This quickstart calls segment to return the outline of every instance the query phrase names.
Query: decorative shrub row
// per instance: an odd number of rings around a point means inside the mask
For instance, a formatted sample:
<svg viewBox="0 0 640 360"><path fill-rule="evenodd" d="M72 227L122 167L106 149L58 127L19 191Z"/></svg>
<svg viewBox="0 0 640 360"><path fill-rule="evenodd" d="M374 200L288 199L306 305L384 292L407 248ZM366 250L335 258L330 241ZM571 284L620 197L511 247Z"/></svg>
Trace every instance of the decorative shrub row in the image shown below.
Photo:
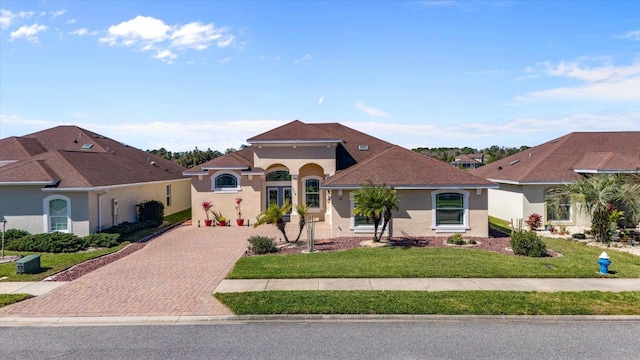
<svg viewBox="0 0 640 360"><path fill-rule="evenodd" d="M156 221L152 221L136 222L132 223L126 221L110 228L103 230L103 233L115 234L126 235L145 229L157 227L158 225Z"/></svg>
<svg viewBox="0 0 640 360"><path fill-rule="evenodd" d="M255 254L260 255L269 253L273 253L277 251L275 244L275 238L269 238L265 236L253 236L248 238L249 246L249 250Z"/></svg>
<svg viewBox="0 0 640 360"><path fill-rule="evenodd" d="M28 231L16 229L7 229L5 233L5 240L7 243L12 240L21 238L30 234Z"/></svg>
<svg viewBox="0 0 640 360"><path fill-rule="evenodd" d="M447 238L447 242L448 244L461 245L465 245L466 242L465 241L463 238L462 234L458 233L454 234Z"/></svg>
<svg viewBox="0 0 640 360"><path fill-rule="evenodd" d="M510 244L512 249L516 255L520 255L532 257L542 257L546 255L546 245L538 235L533 231L524 231L513 231L511 234Z"/></svg>
<svg viewBox="0 0 640 360"><path fill-rule="evenodd" d="M90 247L111 247L119 245L120 234L108 234L102 233L96 234L92 234L86 237L79 237L70 233L65 233L55 232L52 233L29 235L18 238L14 238L7 242L6 246L7 250L36 252L59 253L70 253L85 250Z"/></svg>

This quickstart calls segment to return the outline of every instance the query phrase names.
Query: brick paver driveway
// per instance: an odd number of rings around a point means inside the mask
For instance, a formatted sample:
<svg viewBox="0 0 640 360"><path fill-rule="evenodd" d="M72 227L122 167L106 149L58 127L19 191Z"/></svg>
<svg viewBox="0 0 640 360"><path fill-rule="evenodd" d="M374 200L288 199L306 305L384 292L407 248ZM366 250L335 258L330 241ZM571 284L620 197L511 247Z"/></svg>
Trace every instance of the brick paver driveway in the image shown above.
<svg viewBox="0 0 640 360"><path fill-rule="evenodd" d="M211 295L214 289L232 268L234 264L244 253L247 247L247 238L258 233L273 236L272 226L262 226L257 229L247 227L213 228L201 228L190 226L181 226L151 241L140 250L77 279L44 295L8 306L0 308L0 317L73 317L106 316L227 315L232 313Z"/></svg>

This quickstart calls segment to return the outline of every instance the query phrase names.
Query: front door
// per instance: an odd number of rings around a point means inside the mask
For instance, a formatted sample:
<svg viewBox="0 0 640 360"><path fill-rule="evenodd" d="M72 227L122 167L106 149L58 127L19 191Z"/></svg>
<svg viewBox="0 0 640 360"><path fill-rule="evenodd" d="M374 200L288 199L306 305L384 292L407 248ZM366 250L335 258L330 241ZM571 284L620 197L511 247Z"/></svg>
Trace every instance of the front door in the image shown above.
<svg viewBox="0 0 640 360"><path fill-rule="evenodd" d="M274 203L281 207L288 200L291 204L292 196L292 191L291 187L283 186L275 186L273 187L267 187L267 206ZM283 219L286 221L290 221L290 217L291 209Z"/></svg>

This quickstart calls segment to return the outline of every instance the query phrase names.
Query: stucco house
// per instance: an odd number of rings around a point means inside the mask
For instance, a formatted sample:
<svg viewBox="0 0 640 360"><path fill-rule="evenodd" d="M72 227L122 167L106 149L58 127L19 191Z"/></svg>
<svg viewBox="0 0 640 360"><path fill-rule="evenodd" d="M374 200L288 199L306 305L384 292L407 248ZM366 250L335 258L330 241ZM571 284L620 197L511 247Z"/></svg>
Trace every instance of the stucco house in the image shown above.
<svg viewBox="0 0 640 360"><path fill-rule="evenodd" d="M568 197L561 205L559 210L548 206L546 201L549 191L561 185L574 182L582 177L606 173L632 173L640 171L640 132L574 132L473 170L471 173L499 184L499 189L489 189L489 215L507 220L525 219L533 213L542 215L544 223L559 225L582 227L590 227L590 216L579 211L577 204L572 204Z"/></svg>
<svg viewBox="0 0 640 360"><path fill-rule="evenodd" d="M205 213L201 207L202 201L212 201L215 209L231 220L236 218L236 198L242 198L242 218L252 222L272 202L282 205L287 199L294 205L306 202L313 217L330 225L333 237L356 236L373 232L373 227L366 219L353 216L353 193L366 181L393 186L398 190L400 210L394 212L389 235L424 236L460 232L470 236L488 236L487 190L497 185L442 162L392 144L337 123L306 123L296 120L279 127L248 139L249 146L239 151L222 156L183 172L191 181L192 190L193 226L204 225ZM294 222L299 219L294 207L289 219Z"/></svg>
<svg viewBox="0 0 640 360"><path fill-rule="evenodd" d="M165 216L191 207L189 181L182 176L183 167L173 162L150 154L101 135L75 126L59 126L20 137L11 137L0 140L0 220L7 220L7 228L26 230L33 234L57 231L73 233L82 237L125 221L136 222L136 204L146 200L159 200L165 205Z"/></svg>

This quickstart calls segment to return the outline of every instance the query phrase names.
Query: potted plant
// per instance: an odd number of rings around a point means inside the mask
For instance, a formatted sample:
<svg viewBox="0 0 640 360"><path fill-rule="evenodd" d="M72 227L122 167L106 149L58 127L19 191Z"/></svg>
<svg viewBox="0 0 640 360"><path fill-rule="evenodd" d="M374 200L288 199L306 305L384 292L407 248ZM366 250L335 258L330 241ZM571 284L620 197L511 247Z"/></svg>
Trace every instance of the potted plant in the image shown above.
<svg viewBox="0 0 640 360"><path fill-rule="evenodd" d="M227 224L227 218L222 215L221 212L217 211L212 211L213 216L215 220L219 226L226 226Z"/></svg>
<svg viewBox="0 0 640 360"><path fill-rule="evenodd" d="M237 210L237 217L236 222L238 226L243 226L244 224L244 219L242 218L241 207L242 198L236 198L236 205L235 209Z"/></svg>
<svg viewBox="0 0 640 360"><path fill-rule="evenodd" d="M211 201L203 201L201 205L203 209L205 212L206 218L204 222L205 222L205 226L212 226L213 219L212 221L209 217L209 213L212 212L213 204Z"/></svg>

